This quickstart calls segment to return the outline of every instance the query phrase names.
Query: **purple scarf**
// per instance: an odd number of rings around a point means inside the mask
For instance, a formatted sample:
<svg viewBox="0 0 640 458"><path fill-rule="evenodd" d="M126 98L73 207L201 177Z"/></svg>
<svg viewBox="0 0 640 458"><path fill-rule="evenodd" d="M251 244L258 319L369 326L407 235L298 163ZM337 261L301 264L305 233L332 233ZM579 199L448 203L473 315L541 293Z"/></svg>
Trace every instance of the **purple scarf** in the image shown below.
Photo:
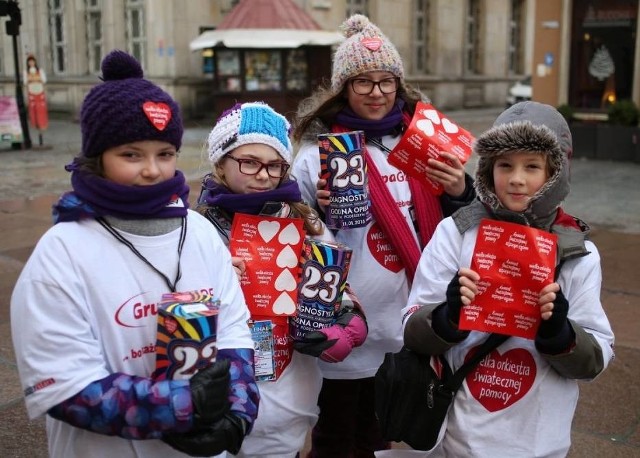
<svg viewBox="0 0 640 458"><path fill-rule="evenodd" d="M365 138L379 138L389 134L396 128L403 125L403 114L402 109L405 103L403 99L397 99L392 109L385 117L380 120L370 120L364 119L357 115L351 108L347 106L336 115L336 124L355 130L362 130L365 134Z"/></svg>
<svg viewBox="0 0 640 458"><path fill-rule="evenodd" d="M217 183L208 175L203 181L203 187L198 204L205 204L212 207L217 206L231 213L243 213L256 215L260 213L266 202L301 202L302 198L300 190L297 182L290 179L284 181L276 188L272 190L257 193L245 194L235 194L225 186Z"/></svg>
<svg viewBox="0 0 640 458"><path fill-rule="evenodd" d="M70 164L66 169L72 171L71 180L73 191L65 193L53 207L53 217L54 223L106 216L113 216L124 219L145 219L183 217L187 214L189 188L182 173L177 170L174 177L158 184L147 186L127 186L118 184L94 174L81 171L74 164Z"/></svg>

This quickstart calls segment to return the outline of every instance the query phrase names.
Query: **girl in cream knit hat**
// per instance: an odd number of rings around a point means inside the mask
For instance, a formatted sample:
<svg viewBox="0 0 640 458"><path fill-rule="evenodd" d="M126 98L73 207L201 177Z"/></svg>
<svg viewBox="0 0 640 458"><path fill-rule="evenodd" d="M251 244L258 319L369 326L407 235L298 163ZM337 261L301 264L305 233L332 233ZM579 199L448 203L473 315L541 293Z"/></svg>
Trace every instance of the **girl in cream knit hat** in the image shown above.
<svg viewBox="0 0 640 458"><path fill-rule="evenodd" d="M475 196L471 180L465 173L463 166L453 154L441 153L446 162L430 160L427 175L444 186L445 194L440 198L433 197L421 184L387 162L388 154L400 140L413 115L417 102L427 98L405 82L403 62L395 46L365 15L353 15L342 26L346 39L335 52L330 86L320 89L300 106L292 138L302 144L295 159L292 173L300 185L303 197L321 212L328 201L329 191L325 191L326 180L317 180L320 167L317 134L361 130L365 132L367 169L373 219L367 226L336 231L335 238L353 249L350 276L350 283L358 294L366 311L370 332L363 346L355 349L347 360L333 365L321 363L324 380L319 399L320 415L313 432L311 457L371 457L375 451L390 446L381 437L374 410L374 376L386 352L397 351L403 346L400 312L406 301L420 253L443 216L472 201Z"/></svg>

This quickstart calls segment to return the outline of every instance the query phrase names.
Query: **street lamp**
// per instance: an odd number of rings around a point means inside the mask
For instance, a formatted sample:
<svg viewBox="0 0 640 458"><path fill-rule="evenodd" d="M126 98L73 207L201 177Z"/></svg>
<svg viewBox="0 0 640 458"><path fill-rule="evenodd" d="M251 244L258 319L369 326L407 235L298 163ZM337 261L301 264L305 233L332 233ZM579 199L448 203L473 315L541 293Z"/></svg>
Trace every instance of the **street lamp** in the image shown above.
<svg viewBox="0 0 640 458"><path fill-rule="evenodd" d="M29 127L27 121L26 110L22 88L21 74L19 68L19 59L17 39L19 35L19 30L21 23L21 13L17 1L0 1L0 16L9 16L10 19L6 22L6 33L12 37L14 61L16 88L16 98L23 135L23 148L30 149L32 144L29 132Z"/></svg>

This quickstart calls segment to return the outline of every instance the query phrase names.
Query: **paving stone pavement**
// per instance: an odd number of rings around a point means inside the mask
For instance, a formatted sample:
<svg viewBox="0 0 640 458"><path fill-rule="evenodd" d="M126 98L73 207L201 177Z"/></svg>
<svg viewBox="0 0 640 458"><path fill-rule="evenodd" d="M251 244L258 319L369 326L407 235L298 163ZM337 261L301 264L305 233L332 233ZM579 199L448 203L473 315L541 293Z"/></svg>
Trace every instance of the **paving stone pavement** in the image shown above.
<svg viewBox="0 0 640 458"><path fill-rule="evenodd" d="M616 335L616 358L606 372L593 382L581 383L581 393L572 429L572 446L569 457L640 457L640 338L638 312L640 297L640 282L636 281L637 264L640 257L640 164L577 159L572 162L572 194L564 205L567 211L589 222L593 228L593 238L601 254L604 276L602 299ZM59 194L69 188L69 175L63 168L80 149L79 125L70 119L60 117L52 119L48 130L43 133L43 144L39 145L37 132L30 132L35 145L30 151L13 151L8 144L0 144L0 457L32 458L47 457L43 419L28 420L21 395L10 332L9 303L13 285L39 237L50 227L50 207ZM202 146L214 120L188 122L179 164L192 186L192 199L196 196L200 179L208 170ZM499 112L499 107L446 113L454 120L476 135L488 127ZM468 168L473 170L473 159Z"/></svg>

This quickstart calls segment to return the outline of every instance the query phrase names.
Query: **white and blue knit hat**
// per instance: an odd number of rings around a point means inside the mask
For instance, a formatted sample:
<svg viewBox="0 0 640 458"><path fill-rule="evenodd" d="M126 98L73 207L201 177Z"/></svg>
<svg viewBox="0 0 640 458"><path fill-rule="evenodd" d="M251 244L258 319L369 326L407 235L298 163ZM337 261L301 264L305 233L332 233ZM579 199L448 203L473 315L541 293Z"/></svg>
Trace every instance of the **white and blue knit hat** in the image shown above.
<svg viewBox="0 0 640 458"><path fill-rule="evenodd" d="M276 112L269 106L262 102L249 102L247 103L237 104L223 113L217 121L208 138L207 147L209 159L213 164L217 164L226 154L243 145L256 143L268 145L275 149L278 153L287 163L291 164L293 155L291 142L289 138L290 124L285 117Z"/></svg>

